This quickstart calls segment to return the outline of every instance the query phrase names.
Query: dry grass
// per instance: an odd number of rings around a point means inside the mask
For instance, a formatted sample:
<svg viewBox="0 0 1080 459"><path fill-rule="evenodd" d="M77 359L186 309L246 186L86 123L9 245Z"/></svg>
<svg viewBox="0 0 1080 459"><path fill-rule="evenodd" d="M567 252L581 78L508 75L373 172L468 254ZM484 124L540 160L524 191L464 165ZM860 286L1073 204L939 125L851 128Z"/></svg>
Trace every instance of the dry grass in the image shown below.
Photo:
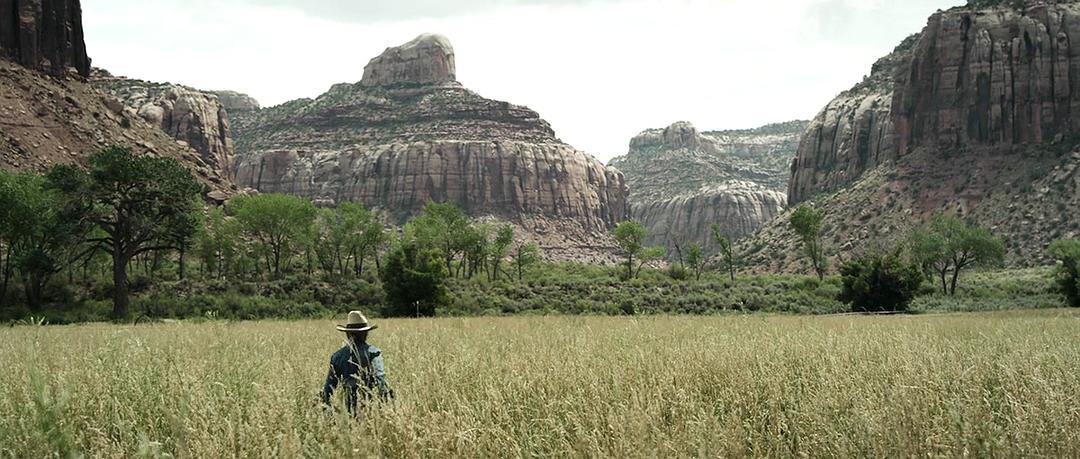
<svg viewBox="0 0 1080 459"><path fill-rule="evenodd" d="M324 321L179 324L124 326L17 327L0 330L0 456L28 457L86 455L97 457L174 455L180 457L364 456L419 457L468 456L889 456L1080 456L1080 311L1048 311L889 317L797 317L760 315L715 317L437 319L382 321L372 340L384 349L397 400L389 405L371 407L363 424L311 407L331 354L342 338Z"/></svg>

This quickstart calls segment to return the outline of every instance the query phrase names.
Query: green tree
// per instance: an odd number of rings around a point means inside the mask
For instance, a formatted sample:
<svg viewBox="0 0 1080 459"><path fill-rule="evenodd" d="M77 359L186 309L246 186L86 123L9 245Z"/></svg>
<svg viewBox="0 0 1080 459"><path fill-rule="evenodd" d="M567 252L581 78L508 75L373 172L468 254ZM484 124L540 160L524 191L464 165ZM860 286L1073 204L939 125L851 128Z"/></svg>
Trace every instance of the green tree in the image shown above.
<svg viewBox="0 0 1080 459"><path fill-rule="evenodd" d="M823 212L807 205L802 205L791 216L790 222L793 229L802 242L806 255L810 259L813 269L820 279L824 280L826 266L821 235L824 216Z"/></svg>
<svg viewBox="0 0 1080 459"><path fill-rule="evenodd" d="M923 276L918 266L906 262L897 254L882 256L867 256L858 258L844 265L841 269L843 288L840 296L840 300L851 305L854 312L906 311L910 303L917 293L922 282Z"/></svg>
<svg viewBox="0 0 1080 459"><path fill-rule="evenodd" d="M523 282L524 275L528 268L537 263L540 259L538 246L534 243L528 242L519 242L516 246L513 255L513 264L517 273L518 282Z"/></svg>
<svg viewBox="0 0 1080 459"><path fill-rule="evenodd" d="M721 226L714 223L711 227L711 231L714 242L717 244L721 258L721 266L729 275L732 282L734 283L736 279L736 273L738 262L732 241L724 235Z"/></svg>
<svg viewBox="0 0 1080 459"><path fill-rule="evenodd" d="M488 253L489 263L487 264L488 270L489 280L493 281L497 279L499 274L501 265L508 255L511 246L514 242L514 226L505 224L498 227L495 234L495 238L489 246Z"/></svg>
<svg viewBox="0 0 1080 459"><path fill-rule="evenodd" d="M955 295L960 275L964 270L977 266L994 266L1002 263L1005 255L1005 248L1002 241L993 237L988 230L971 226L959 219L937 214L926 227L914 231L909 237L909 248L913 260L925 271L934 275L940 280L943 294Z"/></svg>
<svg viewBox="0 0 1080 459"><path fill-rule="evenodd" d="M667 255L667 251L665 247L661 246L655 246L653 247L647 247L641 250L639 256L638 255L639 261L638 266L634 275L635 278L639 276L643 267L648 264L663 260Z"/></svg>
<svg viewBox="0 0 1080 459"><path fill-rule="evenodd" d="M686 261L687 265L695 274L695 279L700 281L702 270L704 265L705 259L704 251L700 245L695 242L688 247L686 255Z"/></svg>
<svg viewBox="0 0 1080 459"><path fill-rule="evenodd" d="M441 253L447 268L453 272L454 259L461 253L465 251L468 239L469 222L462 210L452 203L436 203L432 202L427 204L422 214L411 220L407 225L408 231L421 246L438 249Z"/></svg>
<svg viewBox="0 0 1080 459"><path fill-rule="evenodd" d="M1072 307L1080 307L1080 240L1060 240L1053 243L1049 248L1049 254L1059 261L1055 274L1060 290L1066 297Z"/></svg>
<svg viewBox="0 0 1080 459"><path fill-rule="evenodd" d="M387 255L386 260L379 272L389 305L385 312L388 316L434 316L438 305L445 303L445 290L444 281L450 274L438 249L420 246L415 240L405 239L394 244Z"/></svg>
<svg viewBox="0 0 1080 459"><path fill-rule="evenodd" d="M196 244L198 256L202 261L204 274L221 279L225 279L232 274L240 254L241 236L242 232L239 223L234 218L228 217L223 209L215 207L208 210L204 223L196 237Z"/></svg>
<svg viewBox="0 0 1080 459"><path fill-rule="evenodd" d="M618 224L615 230L615 242L627 258L626 264L627 268L627 279L631 279L635 277L634 264L634 259L642 254L644 250L644 242L646 235L646 230L642 224L633 220L629 220Z"/></svg>
<svg viewBox="0 0 1080 459"><path fill-rule="evenodd" d="M17 271L22 281L26 301L32 311L39 311L43 298L43 291L54 275L73 263L84 254L78 251L89 230L85 216L87 206L69 200L54 184L49 178L30 173L22 173L15 175L0 172L0 256L3 263L4 276L3 285L0 289L0 301L5 297L12 273ZM61 181L67 178L59 167L49 174L52 179Z"/></svg>
<svg viewBox="0 0 1080 459"><path fill-rule="evenodd" d="M267 265L276 279L282 276L282 267L294 255L294 251L303 241L304 236L310 232L317 213L311 201L299 197L275 194L237 197L230 205L244 232L257 241L263 248L262 254L267 258Z"/></svg>
<svg viewBox="0 0 1080 459"><path fill-rule="evenodd" d="M19 238L17 222L25 218L19 213L22 209L19 205L21 191L15 182L15 176L0 169L0 306L3 306L6 299L11 279L14 272L14 266L12 259L15 244L15 240Z"/></svg>
<svg viewBox="0 0 1080 459"><path fill-rule="evenodd" d="M113 265L113 318L124 319L129 315L128 268L132 258L149 252L176 250L196 232L195 199L203 188L186 168L174 159L145 156L136 157L128 148L113 147L92 155L89 160L89 177L84 177L81 172L72 168L60 169L57 173L66 177L58 187L72 199L84 199L90 209L90 221L104 232L103 237L92 237L89 241L111 254Z"/></svg>

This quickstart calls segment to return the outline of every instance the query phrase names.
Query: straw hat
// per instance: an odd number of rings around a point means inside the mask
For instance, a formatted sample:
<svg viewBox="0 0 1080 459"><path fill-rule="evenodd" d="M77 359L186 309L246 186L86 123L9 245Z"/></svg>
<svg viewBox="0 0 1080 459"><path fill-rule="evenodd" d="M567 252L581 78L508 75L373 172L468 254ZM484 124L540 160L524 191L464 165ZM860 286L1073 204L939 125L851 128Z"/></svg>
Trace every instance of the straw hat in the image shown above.
<svg viewBox="0 0 1080 459"><path fill-rule="evenodd" d="M360 332L372 330L377 328L378 326L370 325L367 318L359 311L352 311L348 314L347 323L343 325L339 325L336 327L338 331L347 332Z"/></svg>

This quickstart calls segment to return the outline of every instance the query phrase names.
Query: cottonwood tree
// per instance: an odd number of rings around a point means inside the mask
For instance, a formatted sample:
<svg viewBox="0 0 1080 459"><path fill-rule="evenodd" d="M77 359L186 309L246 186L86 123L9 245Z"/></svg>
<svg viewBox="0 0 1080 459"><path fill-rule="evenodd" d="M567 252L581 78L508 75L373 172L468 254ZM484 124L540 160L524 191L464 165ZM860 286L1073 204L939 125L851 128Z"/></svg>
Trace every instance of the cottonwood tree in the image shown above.
<svg viewBox="0 0 1080 459"><path fill-rule="evenodd" d="M1004 262L1005 248L1002 241L994 237L988 230L971 226L959 219L937 214L926 227L914 231L909 237L909 247L913 260L929 275L936 276L940 281L943 294L955 296L959 277L962 271L977 266L992 266Z"/></svg>
<svg viewBox="0 0 1080 459"><path fill-rule="evenodd" d="M721 266L729 275L732 282L736 280L737 261L732 241L724 235L721 226L714 223L711 227L711 233L714 241L718 246L721 259Z"/></svg>
<svg viewBox="0 0 1080 459"><path fill-rule="evenodd" d="M807 205L802 205L791 215L790 224L802 243L806 255L810 260L814 271L818 276L820 280L824 279L826 268L826 261L824 255L821 235L824 216L823 212Z"/></svg>
<svg viewBox="0 0 1080 459"><path fill-rule="evenodd" d="M423 213L408 223L407 230L420 246L435 248L440 251L444 260L444 264L453 272L453 262L457 255L467 249L469 221L460 208L451 203L437 203L431 202L426 205Z"/></svg>
<svg viewBox="0 0 1080 459"><path fill-rule="evenodd" d="M204 223L196 236L197 246L197 254L202 261L204 273L223 280L230 275L237 262L241 249L241 236L242 232L239 223L236 219L228 217L223 209L215 207L208 210Z"/></svg>
<svg viewBox="0 0 1080 459"><path fill-rule="evenodd" d="M530 267L540 261L539 248L535 243L521 241L517 244L513 253L512 263L516 270L518 281L522 283L526 270Z"/></svg>
<svg viewBox="0 0 1080 459"><path fill-rule="evenodd" d="M276 194L260 195L235 198L230 206L235 217L239 221L244 232L257 241L263 248L262 253L265 257L268 268L275 278L281 278L283 265L293 256L294 249L299 246L312 230L317 211L311 201L298 197Z"/></svg>
<svg viewBox="0 0 1080 459"><path fill-rule="evenodd" d="M497 279L499 274L501 265L508 255L510 248L514 241L514 227L508 224L504 224L496 229L495 236L488 249L488 256L489 260L488 267L489 280L493 281Z"/></svg>
<svg viewBox="0 0 1080 459"><path fill-rule="evenodd" d="M60 187L72 199L85 199L89 210L89 220L103 232L103 237L91 237L88 242L97 245L111 255L113 266L113 319L125 319L129 313L128 283L128 266L134 257L154 251L176 250L196 232L196 198L204 187L175 159L133 155L128 148L112 147L90 156L88 177L82 177L83 172L71 168L58 171L68 177Z"/></svg>
<svg viewBox="0 0 1080 459"><path fill-rule="evenodd" d="M705 261L704 251L700 245L695 242L688 247L686 254L686 264L695 274L695 279L700 280Z"/></svg>
<svg viewBox="0 0 1080 459"><path fill-rule="evenodd" d="M86 205L69 200L54 184L54 180L62 183L68 177L57 167L46 177L31 173L9 174L0 171L0 255L4 273L3 285L0 289L0 301L6 295L9 281L14 272L18 272L21 279L26 301L31 311L39 311L43 298L43 291L53 276L86 254L79 251L89 230L85 217Z"/></svg>
<svg viewBox="0 0 1080 459"><path fill-rule="evenodd" d="M642 224L633 220L629 220L618 224L615 230L615 241L618 246L626 257L627 275L627 279L635 278L634 259L643 253L644 247L644 242L646 235L646 230Z"/></svg>

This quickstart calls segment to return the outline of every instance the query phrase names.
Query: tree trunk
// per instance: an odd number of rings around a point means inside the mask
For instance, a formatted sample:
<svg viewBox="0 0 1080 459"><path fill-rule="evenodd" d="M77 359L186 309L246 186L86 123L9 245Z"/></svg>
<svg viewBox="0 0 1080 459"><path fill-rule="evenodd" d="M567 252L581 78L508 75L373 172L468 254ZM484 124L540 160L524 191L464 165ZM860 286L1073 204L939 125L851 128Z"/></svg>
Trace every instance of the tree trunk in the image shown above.
<svg viewBox="0 0 1080 459"><path fill-rule="evenodd" d="M9 245L4 252L0 252L0 257L2 257L2 263L0 263L0 270L2 270L2 283L0 283L0 306L4 305L8 290L11 273L10 265L11 249Z"/></svg>
<svg viewBox="0 0 1080 459"><path fill-rule="evenodd" d="M957 266L953 273L951 280L949 296L956 296L956 290L958 282L958 278L961 270L959 266Z"/></svg>
<svg viewBox="0 0 1080 459"><path fill-rule="evenodd" d="M628 266L628 280L634 278L633 258L632 254L628 256L627 268Z"/></svg>
<svg viewBox="0 0 1080 459"><path fill-rule="evenodd" d="M943 290L943 295L949 295L947 280L946 276L948 269L944 268L939 271L941 283Z"/></svg>
<svg viewBox="0 0 1080 459"><path fill-rule="evenodd" d="M120 321L126 319L129 314L129 305L127 275L127 269L130 258L119 249L114 249L113 260L113 278L114 282L113 297L114 306L112 315L114 320Z"/></svg>
<svg viewBox="0 0 1080 459"><path fill-rule="evenodd" d="M179 251L179 279L184 281L185 275L185 251L182 247Z"/></svg>

